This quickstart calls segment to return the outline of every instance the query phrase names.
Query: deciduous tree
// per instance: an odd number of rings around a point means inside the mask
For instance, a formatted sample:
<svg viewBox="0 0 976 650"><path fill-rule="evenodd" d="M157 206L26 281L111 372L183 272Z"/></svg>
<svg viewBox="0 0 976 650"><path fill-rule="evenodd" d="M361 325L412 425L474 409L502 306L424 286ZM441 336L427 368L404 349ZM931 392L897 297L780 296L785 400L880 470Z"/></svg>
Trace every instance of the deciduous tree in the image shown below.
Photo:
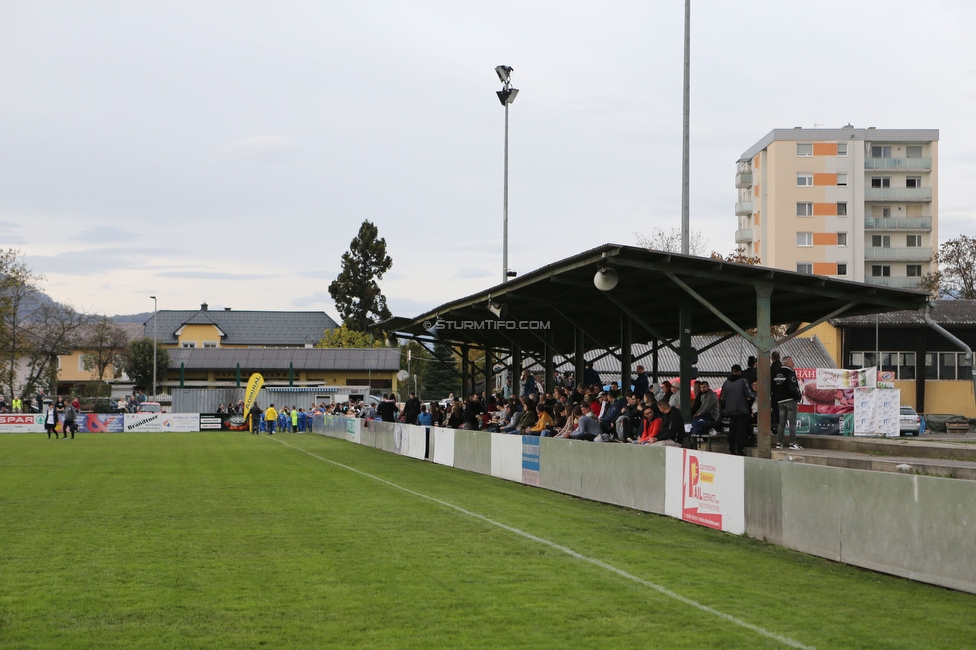
<svg viewBox="0 0 976 650"><path fill-rule="evenodd" d="M151 390L153 379L153 355L154 341L150 338L144 338L133 341L127 346L124 354L123 371L134 381L137 386L141 386L147 390ZM170 359L168 350L159 343L155 343L156 351L156 369L157 381L165 377L169 366Z"/></svg>
<svg viewBox="0 0 976 650"><path fill-rule="evenodd" d="M38 284L43 278L31 271L18 250L8 249L0 252L0 349L2 349L2 372L0 372L0 386L7 395L12 397L18 394L23 387L17 385L17 365L20 358L30 353L31 339L26 325L31 319L38 305L37 297L40 293Z"/></svg>
<svg viewBox="0 0 976 650"><path fill-rule="evenodd" d="M653 228L649 235L635 232L635 237L639 246L653 250L681 253L681 229L676 227L668 230L658 226ZM689 234L689 251L690 255L705 256L709 246L709 239L700 230L691 230Z"/></svg>
<svg viewBox="0 0 976 650"><path fill-rule="evenodd" d="M378 229L371 221L364 220L356 237L352 240L348 251L342 255L342 268L336 280L331 283L328 289L345 324L351 329L364 333L370 324L388 319L392 316L377 282L392 266L392 258L387 255L385 238L378 238Z"/></svg>
<svg viewBox="0 0 976 650"><path fill-rule="evenodd" d="M939 269L922 277L920 288L931 292L940 298L976 300L976 236L960 235L941 244L935 259Z"/></svg>
<svg viewBox="0 0 976 650"><path fill-rule="evenodd" d="M80 347L84 349L84 366L91 374L93 381L104 382L106 378L106 373L110 366L113 371L110 378L114 378L117 373L121 373L124 363L124 352L128 342L128 338L123 328L106 316L101 316L93 323L80 341Z"/></svg>
<svg viewBox="0 0 976 650"><path fill-rule="evenodd" d="M371 337L369 333L355 330L344 324L336 328L332 329L326 331L323 337L315 346L319 348L377 348L386 347L386 341L384 336Z"/></svg>

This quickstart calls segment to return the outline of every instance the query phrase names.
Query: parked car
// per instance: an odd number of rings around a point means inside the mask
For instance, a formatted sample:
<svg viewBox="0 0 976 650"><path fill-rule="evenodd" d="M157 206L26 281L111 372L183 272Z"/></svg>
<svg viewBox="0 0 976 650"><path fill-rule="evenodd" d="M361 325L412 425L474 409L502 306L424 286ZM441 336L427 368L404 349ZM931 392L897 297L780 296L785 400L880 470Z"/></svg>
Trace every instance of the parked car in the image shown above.
<svg viewBox="0 0 976 650"><path fill-rule="evenodd" d="M142 402L138 407L137 413L158 413L165 412L161 407L160 403L156 402Z"/></svg>
<svg viewBox="0 0 976 650"><path fill-rule="evenodd" d="M912 406L900 406L900 435L907 435L918 436L920 432L921 418Z"/></svg>

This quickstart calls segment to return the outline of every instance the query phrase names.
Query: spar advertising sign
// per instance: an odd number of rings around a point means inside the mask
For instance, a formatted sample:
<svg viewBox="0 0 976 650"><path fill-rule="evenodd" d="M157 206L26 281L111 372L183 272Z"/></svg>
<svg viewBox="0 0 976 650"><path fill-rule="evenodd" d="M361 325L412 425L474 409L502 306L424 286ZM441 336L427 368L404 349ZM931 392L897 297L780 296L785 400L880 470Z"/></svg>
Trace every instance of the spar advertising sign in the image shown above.
<svg viewBox="0 0 976 650"><path fill-rule="evenodd" d="M44 414L0 414L0 433L13 433L44 432Z"/></svg>
<svg viewBox="0 0 976 650"><path fill-rule="evenodd" d="M665 514L689 522L735 534L745 534L744 504L744 457L670 447L666 450L666 477Z"/></svg>

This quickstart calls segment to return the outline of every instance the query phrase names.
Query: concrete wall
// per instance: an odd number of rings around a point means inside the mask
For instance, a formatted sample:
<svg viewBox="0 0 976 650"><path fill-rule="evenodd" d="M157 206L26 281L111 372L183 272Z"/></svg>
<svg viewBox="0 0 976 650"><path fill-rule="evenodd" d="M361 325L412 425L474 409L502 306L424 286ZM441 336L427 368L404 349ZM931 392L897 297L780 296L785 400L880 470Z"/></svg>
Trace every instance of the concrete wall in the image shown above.
<svg viewBox="0 0 976 650"><path fill-rule="evenodd" d="M976 594L976 481L855 470L751 458L745 458L743 475L732 483L744 498L745 534L816 556ZM539 486L566 494L664 515L666 490L666 449L656 447L593 443L542 438L539 449ZM428 460L470 471L525 483L522 474L522 437L484 432L430 428ZM369 421L362 430L361 443L394 452L394 425ZM328 417L315 425L323 434L345 438L341 418Z"/></svg>

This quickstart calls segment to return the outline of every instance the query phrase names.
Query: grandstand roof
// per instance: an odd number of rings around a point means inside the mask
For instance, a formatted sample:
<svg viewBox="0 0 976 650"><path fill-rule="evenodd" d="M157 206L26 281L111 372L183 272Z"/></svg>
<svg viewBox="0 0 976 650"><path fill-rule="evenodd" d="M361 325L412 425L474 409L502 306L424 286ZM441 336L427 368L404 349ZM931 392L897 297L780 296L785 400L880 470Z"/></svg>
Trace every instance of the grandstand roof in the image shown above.
<svg viewBox="0 0 976 650"><path fill-rule="evenodd" d="M839 327L874 326L876 322L883 325L910 326L925 325L924 316L924 309L895 311L873 315L866 315L834 318L829 321L832 325ZM942 300L932 302L932 318L938 323L944 325L976 325L976 300Z"/></svg>

